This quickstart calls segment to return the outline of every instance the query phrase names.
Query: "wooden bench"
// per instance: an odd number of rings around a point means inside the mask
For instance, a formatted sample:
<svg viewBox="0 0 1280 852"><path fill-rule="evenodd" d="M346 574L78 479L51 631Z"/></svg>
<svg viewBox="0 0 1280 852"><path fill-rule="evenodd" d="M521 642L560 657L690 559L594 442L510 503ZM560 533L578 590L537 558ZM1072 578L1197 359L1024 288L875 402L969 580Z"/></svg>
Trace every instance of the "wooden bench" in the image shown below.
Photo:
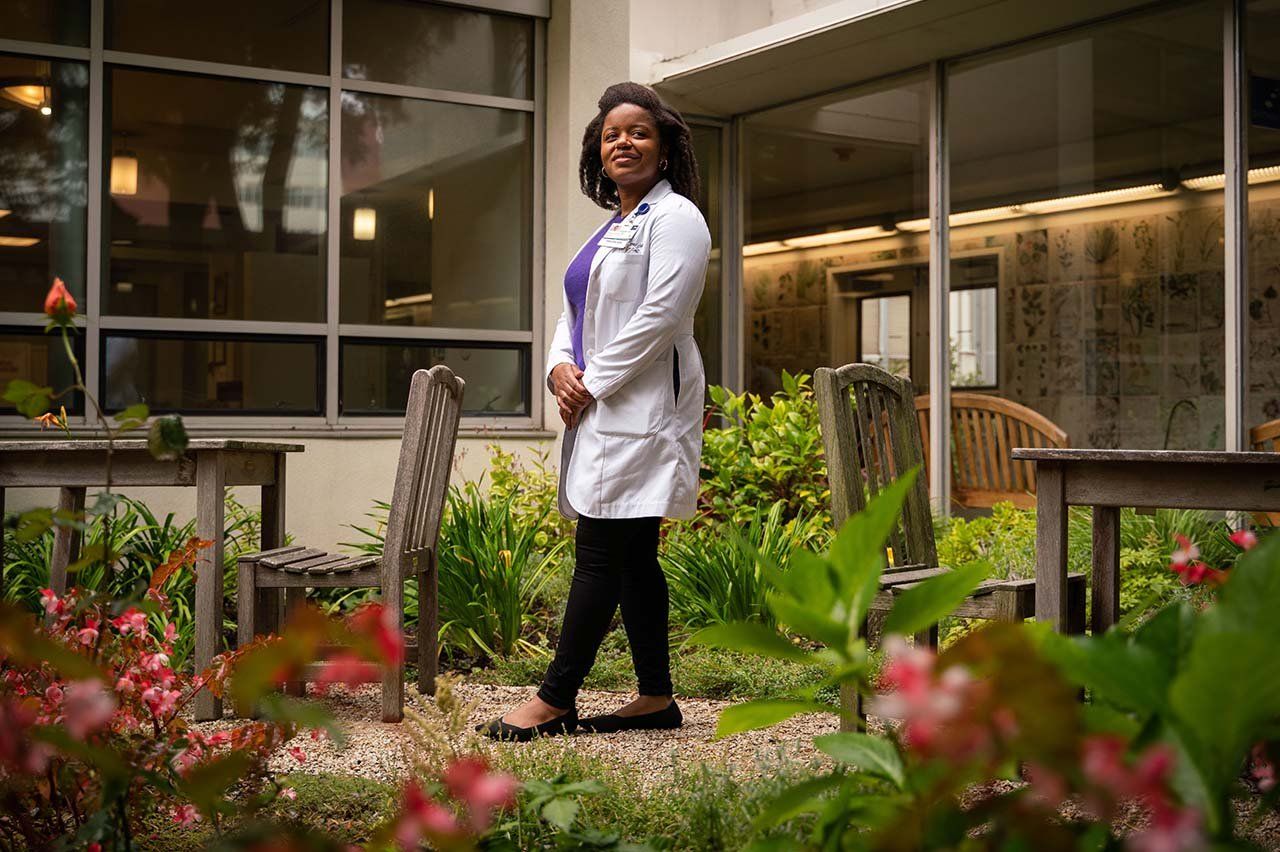
<svg viewBox="0 0 1280 852"><path fill-rule="evenodd" d="M380 588L384 605L393 615L393 630L403 633L403 588L406 580L416 576L419 585L418 658L418 685L423 694L434 694L438 660L437 542L453 459L465 383L443 365L417 371L412 377L404 430L382 556L352 556L299 545L244 555L238 561L238 639L242 648L258 636L278 630L282 609L280 595L286 590L300 600L308 587ZM403 716L403 663L384 666L382 689L382 717L385 722L399 722ZM317 665L307 671L312 678L320 673Z"/></svg>
<svg viewBox="0 0 1280 852"><path fill-rule="evenodd" d="M1250 429L1250 439L1251 449L1255 451L1280 453L1280 419L1276 419ZM1273 527L1280 526L1280 513L1255 513L1254 518L1257 525L1265 527Z"/></svg>
<svg viewBox="0 0 1280 852"><path fill-rule="evenodd" d="M1007 500L1020 508L1029 509L1035 506L1035 484L1034 467L1030 462L1012 460L1010 453L1014 447L1035 448L1065 448L1069 446L1067 433L1041 414L1027 407L1000 397L968 392L952 392L951 397L952 503L963 508L986 508ZM915 398L914 405L921 435L926 471L929 465L929 424L930 396L926 394Z"/></svg>
<svg viewBox="0 0 1280 852"><path fill-rule="evenodd" d="M813 377L829 474L833 519L838 529L886 485L920 463L923 455L921 431L912 407L914 395L910 382L871 365L851 364L836 368L819 368ZM894 597L913 585L951 570L939 565L926 481L922 470L908 494L901 518L890 535L891 559L881 578L880 590L871 607L871 613L883 613L892 608ZM1035 615L1035 580L994 578L980 584L953 614L961 617L1021 621ZM1067 579L1071 630L1082 633L1085 627L1086 575L1073 574ZM841 696L849 718L861 718L861 706L857 693L849 691ZM916 643L938 644L937 625L915 636Z"/></svg>

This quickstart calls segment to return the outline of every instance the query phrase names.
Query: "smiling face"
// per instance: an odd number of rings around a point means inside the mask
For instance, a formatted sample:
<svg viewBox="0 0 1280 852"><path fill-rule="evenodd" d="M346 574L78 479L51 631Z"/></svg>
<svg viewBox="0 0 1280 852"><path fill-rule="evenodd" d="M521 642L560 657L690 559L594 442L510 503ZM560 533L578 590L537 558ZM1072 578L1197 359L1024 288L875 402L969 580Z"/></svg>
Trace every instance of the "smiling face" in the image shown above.
<svg viewBox="0 0 1280 852"><path fill-rule="evenodd" d="M659 164L664 155L661 139L655 120L648 110L636 105L623 103L612 109L606 116L602 126L600 145L600 155L606 174L621 189L646 189L657 182L660 176Z"/></svg>

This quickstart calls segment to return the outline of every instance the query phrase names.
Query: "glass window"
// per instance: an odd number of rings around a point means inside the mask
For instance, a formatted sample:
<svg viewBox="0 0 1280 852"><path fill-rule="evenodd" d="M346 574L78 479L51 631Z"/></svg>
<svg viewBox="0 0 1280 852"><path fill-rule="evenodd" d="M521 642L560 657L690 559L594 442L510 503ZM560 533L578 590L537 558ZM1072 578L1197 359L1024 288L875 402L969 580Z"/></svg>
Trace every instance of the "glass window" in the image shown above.
<svg viewBox="0 0 1280 852"><path fill-rule="evenodd" d="M89 41L90 0L6 0L4 7L4 38L86 47Z"/></svg>
<svg viewBox="0 0 1280 852"><path fill-rule="evenodd" d="M858 361L874 365L896 376L911 379L910 331L911 295L865 297L858 300L858 309L860 313L860 340Z"/></svg>
<svg viewBox="0 0 1280 852"><path fill-rule="evenodd" d="M325 319L324 261L327 172L327 96L324 90L307 87L110 68L109 165L103 171L108 188L103 232L108 246L109 270L103 289L104 312L117 315L319 322Z"/></svg>
<svg viewBox="0 0 1280 852"><path fill-rule="evenodd" d="M533 21L527 18L431 4L415 0L343 0L343 60L345 77L525 99L532 97Z"/></svg>
<svg viewBox="0 0 1280 852"><path fill-rule="evenodd" d="M82 63L0 56L0 311L39 312L53 277L61 277L75 296L84 300L86 259L88 67Z"/></svg>
<svg viewBox="0 0 1280 852"><path fill-rule="evenodd" d="M342 95L341 318L346 323L527 330L531 328L532 178L532 115L524 112L347 92Z"/></svg>
<svg viewBox="0 0 1280 852"><path fill-rule="evenodd" d="M988 374L983 342L999 331L999 365L993 393L1036 410L1065 430L1072 447L1222 448L1225 407L1223 393L1222 6L1207 0L1093 26L986 55L950 70L948 108L952 211L951 247L954 253L988 252L998 255L994 332L986 323L991 314L990 290L951 298L957 372ZM973 371L964 364L972 330Z"/></svg>
<svg viewBox="0 0 1280 852"><path fill-rule="evenodd" d="M1246 327L1247 341L1246 370L1245 429L1252 429L1280 418L1280 5L1254 0L1247 5L1248 71L1250 75L1249 174L1249 222L1250 246Z"/></svg>
<svg viewBox="0 0 1280 852"><path fill-rule="evenodd" d="M254 338L238 339L189 334L181 338L119 334L106 334L103 346L103 397L107 410L118 410L141 401L154 411L181 411L196 414L261 414L320 415L322 411L320 368L323 363L323 340L303 338L277 339Z"/></svg>
<svg viewBox="0 0 1280 852"><path fill-rule="evenodd" d="M927 310L928 90L922 75L871 86L753 115L747 119L744 157L748 167L745 216L744 279L746 389L765 396L781 388L781 371L810 373L818 366L859 360L860 297L910 293L924 286L923 297L911 300L913 311ZM927 313L910 321L909 358L921 368L908 369L919 391L927 390Z"/></svg>
<svg viewBox="0 0 1280 852"><path fill-rule="evenodd" d="M997 286L950 291L949 298L950 375L952 388L984 388L997 386Z"/></svg>
<svg viewBox="0 0 1280 852"><path fill-rule="evenodd" d="M707 385L723 384L722 330L723 314L721 281L722 271L720 236L722 219L721 202L722 187L721 182L721 131L720 127L692 125L693 147L698 164L702 193L697 201L707 223L711 237L711 250L702 298L695 316L694 335L704 362Z"/></svg>
<svg viewBox="0 0 1280 852"><path fill-rule="evenodd" d="M407 403L410 381L415 371L444 363L465 381L464 414L470 416L528 415L530 411L528 397L529 351L527 346L497 345L435 344L406 341L347 341L343 344L341 356L341 405L344 414L402 416Z"/></svg>
<svg viewBox="0 0 1280 852"><path fill-rule="evenodd" d="M28 329L0 328L0 393L13 380L20 379L32 382L40 386L52 388L56 397L53 403L54 410L64 404L69 414L83 414L83 395L78 392L73 394L65 392L75 383L74 371L68 359L60 333L45 334ZM83 335L77 334L72 337L72 344L78 360L83 364L84 360ZM11 403L0 400L0 414L11 415L17 413Z"/></svg>
<svg viewBox="0 0 1280 852"><path fill-rule="evenodd" d="M328 73L328 3L311 0L219 0L215 2L191 2L181 4L180 12L173 0L108 0L106 16L106 45L108 49L231 64L316 73Z"/></svg>

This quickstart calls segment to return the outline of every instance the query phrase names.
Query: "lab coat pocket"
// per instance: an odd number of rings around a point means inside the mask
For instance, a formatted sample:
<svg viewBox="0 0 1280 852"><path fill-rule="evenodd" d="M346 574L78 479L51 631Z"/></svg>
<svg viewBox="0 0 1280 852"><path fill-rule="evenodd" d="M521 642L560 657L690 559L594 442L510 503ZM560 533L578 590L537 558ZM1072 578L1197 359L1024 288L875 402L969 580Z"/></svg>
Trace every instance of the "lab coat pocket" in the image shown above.
<svg viewBox="0 0 1280 852"><path fill-rule="evenodd" d="M669 359L663 358L649 366L606 398L597 401L596 429L600 434L627 437L646 437L657 433L669 417L673 404L672 367Z"/></svg>
<svg viewBox="0 0 1280 852"><path fill-rule="evenodd" d="M602 269L602 294L608 299L624 302L634 302L642 297L646 282L648 258L643 254L630 253L623 251L615 251L604 261Z"/></svg>

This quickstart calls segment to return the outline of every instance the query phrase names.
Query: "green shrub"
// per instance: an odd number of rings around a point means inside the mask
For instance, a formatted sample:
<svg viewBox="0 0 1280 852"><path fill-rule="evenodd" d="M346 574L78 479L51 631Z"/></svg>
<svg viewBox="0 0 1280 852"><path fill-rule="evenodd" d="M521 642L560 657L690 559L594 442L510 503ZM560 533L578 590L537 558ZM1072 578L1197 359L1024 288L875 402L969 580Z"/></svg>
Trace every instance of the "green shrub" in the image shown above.
<svg viewBox="0 0 1280 852"><path fill-rule="evenodd" d="M149 585L153 570L195 535L195 520L179 524L171 511L161 521L144 502L122 497L110 524L111 552L122 554L110 569L99 560L72 573L67 584L119 598L128 598ZM40 613L40 590L50 586L49 568L55 533L51 528L31 540L6 527L4 545L5 567L4 599ZM244 507L230 491L225 500L224 551L224 638L235 634L236 560L239 554L259 548L261 519L260 511ZM169 615L177 630L171 661L175 668L185 668L194 647L194 615L195 571L177 570L162 587L172 606ZM82 552L102 552L103 515L90 516ZM154 628L164 629L160 616L152 616Z"/></svg>
<svg viewBox="0 0 1280 852"><path fill-rule="evenodd" d="M531 464L525 464L513 453L505 452L499 445L489 445L490 458L487 473L490 481L489 496L491 500L500 501L511 498L511 510L517 521L524 523L538 522L538 529L535 535L535 546L545 549L550 544L573 536L574 523L560 514L558 506L558 475L556 469L549 466L549 453L545 450L540 452Z"/></svg>
<svg viewBox="0 0 1280 852"><path fill-rule="evenodd" d="M768 567L785 570L792 552L800 548L820 545L825 536L824 518L804 513L784 520L785 503L778 501L766 513L757 508L746 514L745 529L730 520L707 526L675 527L666 538L660 559L669 581L672 617L676 623L691 628L742 620L761 621L772 624L772 615L766 604L766 594L771 587L767 577Z"/></svg>
<svg viewBox="0 0 1280 852"><path fill-rule="evenodd" d="M523 493L515 489L498 498L482 493L479 483L469 483L449 490L439 538L438 583L441 646L444 656L478 659L483 662L518 652L542 653L544 649L525 636L535 619L544 588L569 542L560 538L547 550L538 546L539 534L544 532L545 515L525 514L515 508ZM351 525L366 539L342 545L367 554L382 555L388 503L378 502L368 516L376 522L368 526ZM348 610L377 595L373 590L346 590L326 603L331 610ZM416 580L406 582L404 604L406 626L417 625L419 598Z"/></svg>
<svg viewBox="0 0 1280 852"><path fill-rule="evenodd" d="M735 394L718 385L709 388L712 404L708 414L721 416L725 425L704 430L699 508L703 518L746 522L759 506L768 506L780 501L784 504L784 517L788 519L802 515L829 518L829 488L814 396L808 375L792 375L783 371L784 389L767 401L754 394Z"/></svg>

